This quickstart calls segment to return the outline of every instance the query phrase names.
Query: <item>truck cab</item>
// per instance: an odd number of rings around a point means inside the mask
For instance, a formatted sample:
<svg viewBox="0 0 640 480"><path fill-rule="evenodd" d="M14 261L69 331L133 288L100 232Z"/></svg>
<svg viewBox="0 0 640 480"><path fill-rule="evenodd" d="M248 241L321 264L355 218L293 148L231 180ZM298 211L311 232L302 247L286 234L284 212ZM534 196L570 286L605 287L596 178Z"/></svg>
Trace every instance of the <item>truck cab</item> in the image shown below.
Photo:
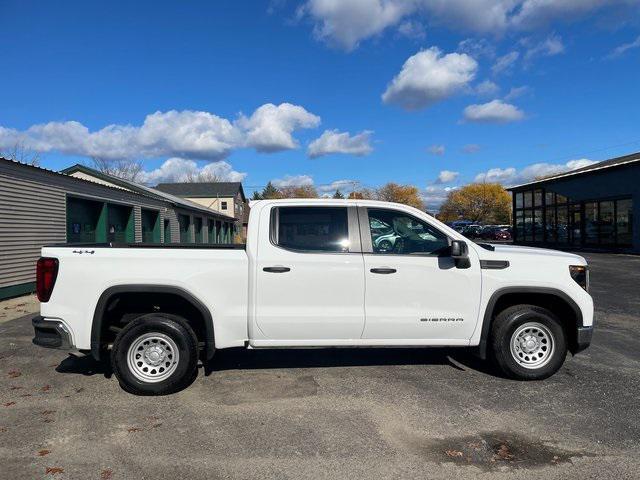
<svg viewBox="0 0 640 480"><path fill-rule="evenodd" d="M41 262L55 264L56 272L37 276L51 280L42 289L42 314L34 320L35 344L79 349L97 357L110 356L114 371L124 388L135 393L168 393L185 386L199 359L210 362L216 349L235 347L262 348L397 346L471 347L483 358L490 358L506 376L521 379L543 379L559 370L568 351L576 353L589 345L593 324L593 304L588 291L588 267L583 257L558 251L500 245L477 244L422 211L400 204L363 200L294 199L257 201L252 204L246 245L210 246L124 245L44 247ZM90 279L82 273L91 270Z"/></svg>

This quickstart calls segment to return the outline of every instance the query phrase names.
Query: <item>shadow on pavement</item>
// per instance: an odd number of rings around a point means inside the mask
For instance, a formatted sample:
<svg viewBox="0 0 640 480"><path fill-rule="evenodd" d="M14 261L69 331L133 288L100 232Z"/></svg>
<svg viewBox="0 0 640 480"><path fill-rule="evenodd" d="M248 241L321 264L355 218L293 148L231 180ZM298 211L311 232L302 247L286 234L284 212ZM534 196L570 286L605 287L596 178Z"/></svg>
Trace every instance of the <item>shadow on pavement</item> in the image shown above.
<svg viewBox="0 0 640 480"><path fill-rule="evenodd" d="M112 370L108 360L96 361L91 355L79 355L69 354L69 356L60 363L55 369L58 373L73 374L78 374L88 376L97 375L104 375L106 379L112 377Z"/></svg>

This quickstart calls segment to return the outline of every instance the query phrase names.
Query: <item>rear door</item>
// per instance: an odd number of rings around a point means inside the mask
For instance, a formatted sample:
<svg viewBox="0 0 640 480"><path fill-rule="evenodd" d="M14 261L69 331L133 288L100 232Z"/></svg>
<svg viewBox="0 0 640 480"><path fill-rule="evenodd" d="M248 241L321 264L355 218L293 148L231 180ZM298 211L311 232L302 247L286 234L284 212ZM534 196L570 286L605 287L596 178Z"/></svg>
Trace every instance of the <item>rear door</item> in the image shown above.
<svg viewBox="0 0 640 480"><path fill-rule="evenodd" d="M365 299L366 325L363 335L364 339L416 340L416 344L464 344L472 335L478 318L481 284L479 261L471 257L471 267L464 269L456 268L454 260L449 255L450 238L424 219L418 218L407 212L389 208L371 208L359 207L365 270Z"/></svg>
<svg viewBox="0 0 640 480"><path fill-rule="evenodd" d="M322 344L323 340L347 340L360 338L364 327L364 292L363 259L361 251L356 207L340 206L301 206L293 205L272 207L269 219L269 239L260 239L256 264L256 324L261 334L275 345Z"/></svg>

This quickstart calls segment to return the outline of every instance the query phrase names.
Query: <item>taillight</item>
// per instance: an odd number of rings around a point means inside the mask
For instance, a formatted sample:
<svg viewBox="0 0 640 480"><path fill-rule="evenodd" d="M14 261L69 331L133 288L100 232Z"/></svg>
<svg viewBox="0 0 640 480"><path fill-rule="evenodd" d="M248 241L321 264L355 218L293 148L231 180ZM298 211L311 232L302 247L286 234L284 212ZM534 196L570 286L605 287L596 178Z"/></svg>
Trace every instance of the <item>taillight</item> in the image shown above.
<svg viewBox="0 0 640 480"><path fill-rule="evenodd" d="M55 283L58 271L59 261L55 258L42 257L37 260L36 285L37 297L40 302L46 302L50 299Z"/></svg>

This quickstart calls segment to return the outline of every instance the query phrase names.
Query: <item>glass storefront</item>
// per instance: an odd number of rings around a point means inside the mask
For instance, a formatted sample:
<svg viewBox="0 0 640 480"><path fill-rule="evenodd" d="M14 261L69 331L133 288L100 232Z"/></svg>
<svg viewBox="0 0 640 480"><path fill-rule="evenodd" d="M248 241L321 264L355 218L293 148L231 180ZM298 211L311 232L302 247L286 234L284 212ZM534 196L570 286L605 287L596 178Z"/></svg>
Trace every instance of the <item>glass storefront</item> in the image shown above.
<svg viewBox="0 0 640 480"><path fill-rule="evenodd" d="M563 195L541 189L514 192L514 238L516 242L582 246L630 247L632 243L632 200L628 198L595 201L575 202Z"/></svg>

